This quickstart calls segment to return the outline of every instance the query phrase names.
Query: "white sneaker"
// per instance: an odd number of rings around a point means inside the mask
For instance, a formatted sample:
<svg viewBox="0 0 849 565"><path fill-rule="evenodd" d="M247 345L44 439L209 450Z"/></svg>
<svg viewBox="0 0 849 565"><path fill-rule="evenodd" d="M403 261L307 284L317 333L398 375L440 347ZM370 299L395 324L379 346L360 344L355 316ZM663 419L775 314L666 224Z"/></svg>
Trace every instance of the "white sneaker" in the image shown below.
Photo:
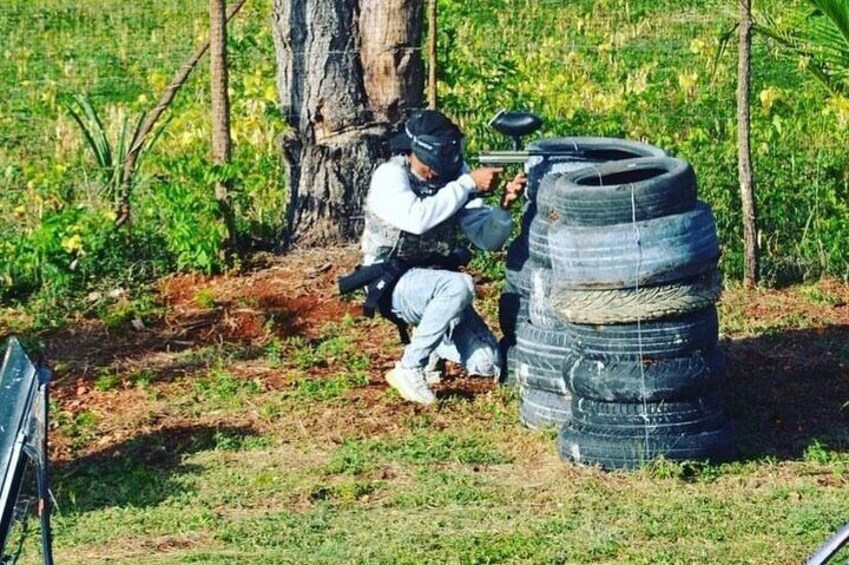
<svg viewBox="0 0 849 565"><path fill-rule="evenodd" d="M444 361L436 353L432 353L427 364L422 370L425 382L429 385L438 384L441 382L444 374L445 366Z"/></svg>
<svg viewBox="0 0 849 565"><path fill-rule="evenodd" d="M409 401L425 405L429 405L435 402L436 398L426 382L421 368L405 368L396 362L395 368L389 371L385 377L387 381L393 388L397 390L401 397Z"/></svg>

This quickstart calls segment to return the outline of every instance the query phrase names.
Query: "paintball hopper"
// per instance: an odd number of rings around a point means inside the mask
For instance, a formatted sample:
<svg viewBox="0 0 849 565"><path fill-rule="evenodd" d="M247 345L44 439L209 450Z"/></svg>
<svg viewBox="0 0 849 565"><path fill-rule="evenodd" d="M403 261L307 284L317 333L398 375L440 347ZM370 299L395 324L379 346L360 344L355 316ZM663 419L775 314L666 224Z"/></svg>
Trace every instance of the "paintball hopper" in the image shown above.
<svg viewBox="0 0 849 565"><path fill-rule="evenodd" d="M502 109L493 117L489 124L495 130L513 139L513 149L517 151L521 149L521 137L537 131L542 126L543 122L542 118L530 112L510 111Z"/></svg>

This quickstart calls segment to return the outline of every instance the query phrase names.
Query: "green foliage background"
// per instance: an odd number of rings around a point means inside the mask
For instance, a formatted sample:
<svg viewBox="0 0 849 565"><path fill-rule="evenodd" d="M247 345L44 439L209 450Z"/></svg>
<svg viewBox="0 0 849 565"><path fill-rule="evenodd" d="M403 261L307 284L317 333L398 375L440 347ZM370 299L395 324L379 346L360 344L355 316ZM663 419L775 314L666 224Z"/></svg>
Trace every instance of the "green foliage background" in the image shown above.
<svg viewBox="0 0 849 565"><path fill-rule="evenodd" d="M88 94L109 128L150 108L173 75L207 33L206 4L184 0L98 1L11 0L0 5L0 33L6 40L0 52L0 79L5 97L0 110L0 300L7 303L46 293L58 296L74 291L141 282L174 270L214 271L223 268L221 245L224 233L210 187L216 174L209 163L208 76L204 59L174 103L165 135L143 163L134 199L133 225L124 234L112 232L110 204L103 195L93 161L63 104L74 94ZM724 250L722 265L727 276L741 276L741 222L737 180L735 103L736 57L733 48L715 62L720 35L734 24L737 6L731 1L557 0L439 0L440 105L466 128L469 152L507 146L507 141L487 128L487 121L499 108L530 109L547 118L542 136L615 136L645 140L693 163L702 198L713 205ZM798 60L780 56L762 37L754 45L753 140L764 279L775 284L825 274L845 280L849 274L847 195L849 164L845 143L849 102L832 98L798 70ZM227 175L238 180L235 196L240 232L259 246L272 247L280 231L286 199L276 138L285 128L277 107L274 52L269 18L271 0L251 0L230 27L230 44L235 160ZM768 0L756 6L780 19L803 12L802 3Z"/></svg>
<svg viewBox="0 0 849 565"><path fill-rule="evenodd" d="M699 183L700 197L713 206L723 247L722 265L727 276L742 277L742 228L736 158L736 46L717 59L721 34L732 27L737 17L737 3L724 1L642 2L615 0L576 2L506 0L468 3L455 0L441 0L440 40L444 57L441 90L443 108L463 118L472 151L507 143L486 128L486 119L500 108L527 108L547 117L545 136L595 135L633 138L649 142L693 163ZM844 144L849 110L845 100L833 100L798 69L799 61L782 56L763 38L756 38L753 49L753 154L760 224L759 238L764 254L761 275L772 284L825 274L845 279L849 273L845 243L849 227L846 205L849 157ZM807 10L801 2L757 2L758 8L781 19Z"/></svg>
<svg viewBox="0 0 849 565"><path fill-rule="evenodd" d="M210 162L210 139L208 58L202 59L166 114L167 130L141 166L139 184L134 191L132 225L118 233L113 229L114 208L100 181L94 160L65 107L74 95L87 95L100 115L110 138L116 144L125 117L133 124L144 111L150 110L180 67L208 35L208 4L184 0L144 0L130 3L119 1L11 0L0 5L0 33L6 40L0 52L0 79L5 97L0 110L0 303L45 297L56 298L86 291L136 285L176 270L217 271L224 266L221 246L225 234L211 186L223 174L236 180L233 194L241 232L252 241L271 246L281 227L284 203L281 163L275 138L283 129L276 102L274 49L269 20L270 0L249 1L229 28L230 83L233 117L234 162L228 171L215 171Z"/></svg>

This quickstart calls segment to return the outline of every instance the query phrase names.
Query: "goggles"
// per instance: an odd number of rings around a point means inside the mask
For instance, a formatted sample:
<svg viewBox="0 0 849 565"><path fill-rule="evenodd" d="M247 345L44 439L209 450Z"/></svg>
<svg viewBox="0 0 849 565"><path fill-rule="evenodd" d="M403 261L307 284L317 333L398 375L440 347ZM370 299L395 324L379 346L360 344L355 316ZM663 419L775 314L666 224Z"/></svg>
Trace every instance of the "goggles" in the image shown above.
<svg viewBox="0 0 849 565"><path fill-rule="evenodd" d="M425 164L432 169L443 182L449 182L459 176L463 162L463 136L459 133L443 136L425 135L413 135L408 128L405 128L407 135L410 139L412 152Z"/></svg>

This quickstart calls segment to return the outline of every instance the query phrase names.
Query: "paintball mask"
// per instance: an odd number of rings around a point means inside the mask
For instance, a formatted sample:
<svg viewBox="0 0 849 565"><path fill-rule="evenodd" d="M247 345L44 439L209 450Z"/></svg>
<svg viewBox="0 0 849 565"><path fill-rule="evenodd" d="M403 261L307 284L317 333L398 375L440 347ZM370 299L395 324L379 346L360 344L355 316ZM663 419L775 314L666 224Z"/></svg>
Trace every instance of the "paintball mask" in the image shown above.
<svg viewBox="0 0 849 565"><path fill-rule="evenodd" d="M413 135L408 128L406 131L411 140L412 152L425 164L435 172L443 183L455 180L460 174L463 162L462 151L462 137L458 131L439 136L435 135Z"/></svg>
<svg viewBox="0 0 849 565"><path fill-rule="evenodd" d="M439 112L431 110L427 110L409 119L404 132L409 140L410 149L414 155L426 165L433 170L437 178L427 183L426 191L432 194L447 183L457 179L462 174L463 158L463 137L458 127Z"/></svg>

